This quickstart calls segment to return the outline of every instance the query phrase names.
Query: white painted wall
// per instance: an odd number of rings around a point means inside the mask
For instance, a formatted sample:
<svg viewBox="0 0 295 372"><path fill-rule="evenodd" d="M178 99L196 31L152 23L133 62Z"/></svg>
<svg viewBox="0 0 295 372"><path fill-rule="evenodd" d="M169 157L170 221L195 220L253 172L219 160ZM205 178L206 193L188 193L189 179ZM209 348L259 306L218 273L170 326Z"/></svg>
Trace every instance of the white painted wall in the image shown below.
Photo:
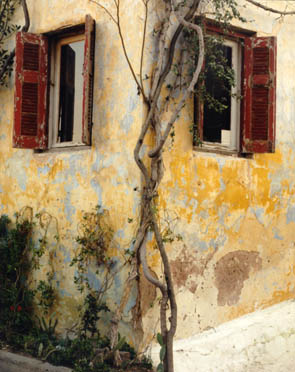
<svg viewBox="0 0 295 372"><path fill-rule="evenodd" d="M268 308L264 310L255 312L223 324L193 337L176 341L174 346L175 354L175 372L258 372L262 371L269 372L291 372L295 371L295 301L291 300ZM157 346L152 349L152 358L156 366L159 361L158 357L159 353L159 348Z"/></svg>

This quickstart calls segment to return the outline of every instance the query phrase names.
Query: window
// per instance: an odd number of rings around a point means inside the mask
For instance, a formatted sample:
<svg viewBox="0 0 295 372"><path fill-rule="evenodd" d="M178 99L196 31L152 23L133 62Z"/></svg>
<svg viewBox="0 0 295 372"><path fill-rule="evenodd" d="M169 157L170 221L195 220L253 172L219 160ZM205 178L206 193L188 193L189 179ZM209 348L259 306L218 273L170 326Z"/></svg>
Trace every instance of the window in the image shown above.
<svg viewBox="0 0 295 372"><path fill-rule="evenodd" d="M15 114L13 138L13 146L19 148L42 149L82 145L90 145L91 141L93 87L94 52L94 42L95 24L90 16L86 16L85 25L80 25L58 32L42 35L21 32L17 34L16 45L15 107Z"/></svg>
<svg viewBox="0 0 295 372"><path fill-rule="evenodd" d="M52 137L49 140L53 147L77 144L81 144L82 138L82 104L78 104L83 101L83 65L85 41L83 35L67 38L63 38L57 41L54 46L54 52L52 58L52 64L55 68L51 70L52 75L51 79L52 85L52 98L51 113L49 116L49 120L53 129L51 132Z"/></svg>
<svg viewBox="0 0 295 372"><path fill-rule="evenodd" d="M195 125L194 146L203 150L230 153L253 153L274 152L275 142L275 99L276 77L276 37L256 37L233 31L224 38L223 44L219 46L220 50L227 65L233 69L235 81L235 86L231 87L211 72L208 65L204 83L206 90L212 98L219 101L226 107L221 111L217 111L204 100L196 97L195 102ZM220 29L213 26L207 25L207 32L220 32Z"/></svg>

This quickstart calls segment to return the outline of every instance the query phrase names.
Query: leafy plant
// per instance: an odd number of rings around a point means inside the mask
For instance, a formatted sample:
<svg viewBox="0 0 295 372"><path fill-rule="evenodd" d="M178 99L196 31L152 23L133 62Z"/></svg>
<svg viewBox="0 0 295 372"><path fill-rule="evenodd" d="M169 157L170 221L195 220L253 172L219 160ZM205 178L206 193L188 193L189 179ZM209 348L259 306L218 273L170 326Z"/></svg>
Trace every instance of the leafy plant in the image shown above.
<svg viewBox="0 0 295 372"><path fill-rule="evenodd" d="M112 259L108 256L107 251L113 236L113 232L109 225L104 221L107 213L104 209L103 211L100 206L97 206L94 212L84 214L82 222L79 227L79 234L76 239L76 240L79 245L75 256L71 262L71 266L76 265L78 272L74 279L78 289L81 293L86 288L90 291L91 286L87 277L86 273L88 270L90 264L93 264L96 269L96 274L98 274L98 270L101 265L110 269L113 263Z"/></svg>
<svg viewBox="0 0 295 372"><path fill-rule="evenodd" d="M4 43L8 37L12 35L15 31L19 29L19 26L15 25L16 24L11 23L12 18L15 11L21 0L8 0L6 1L0 1L0 71L1 71L8 58L10 53L6 47L4 47ZM7 77L11 75L12 70L12 66L13 60L11 60L6 69L4 74L0 76L0 86L7 84Z"/></svg>
<svg viewBox="0 0 295 372"><path fill-rule="evenodd" d="M0 280L1 284L0 291L0 338L13 343L18 343L16 338L14 338L15 333L26 333L31 329L32 325L31 313L34 295L34 291L28 287L30 270L34 265L34 255L32 252L31 236L33 223L27 220L22 221L17 218L15 227L12 227L10 219L6 216L0 216Z"/></svg>
<svg viewBox="0 0 295 372"><path fill-rule="evenodd" d="M99 335L99 331L97 328L97 323L100 318L98 314L102 311L110 311L108 307L107 307L105 303L100 303L97 301L97 297L93 294L92 293L88 293L84 301L82 320L82 330L83 334L85 334L89 331L92 337L96 334L97 335Z"/></svg>
<svg viewBox="0 0 295 372"><path fill-rule="evenodd" d="M52 276L48 273L47 272L48 281L42 280L40 280L36 290L38 295L39 295L39 301L38 305L42 308L45 314L48 314L49 311L52 307L54 303L55 299L55 291L53 287L51 282Z"/></svg>
<svg viewBox="0 0 295 372"><path fill-rule="evenodd" d="M157 340L160 346L161 346L160 351L160 362L157 367L157 372L164 372L164 360L166 352L166 347L162 336L159 332L157 335Z"/></svg>
<svg viewBox="0 0 295 372"><path fill-rule="evenodd" d="M33 218L32 208L27 207L17 214L14 226L7 216L0 217L0 279L2 284L0 288L0 342L9 345L18 350L24 350L36 357L56 365L63 365L72 368L74 372L93 372L102 371L109 372L118 370L114 364L114 354L123 351L128 352L128 360L122 364L121 369L127 368L129 364L142 366L147 369L151 367L147 360L137 361L135 350L126 341L124 337L120 337L112 351L110 347L110 341L106 336L101 336L98 327L101 312L110 310L102 300L99 292L92 289L89 282L84 288L87 292L80 310L80 325L75 334L73 339L58 337L56 331L58 324L58 319L55 312L48 316L49 311L55 299L55 292L52 284L53 276L52 272L47 273L47 280L40 280L36 290L29 289L31 271L40 268L39 259L45 253L47 246L46 236L47 228L40 224L44 233L38 244L33 245L33 230L37 224L32 222ZM109 271L112 260L108 258L106 252L111 236L111 230L105 226L99 233L94 227L94 233L87 224L89 230L84 235L90 236L91 245L83 239L83 248L87 247L80 256L80 266L83 273L88 263L97 257L92 248L95 241L103 242L104 259L96 261L97 266L104 265ZM43 311L43 315L34 315L33 311L36 300ZM96 358L100 350L104 351L101 358ZM101 236L103 230L110 235ZM98 220L91 217L92 222ZM89 221L88 215L84 222ZM23 217L28 214L28 218Z"/></svg>

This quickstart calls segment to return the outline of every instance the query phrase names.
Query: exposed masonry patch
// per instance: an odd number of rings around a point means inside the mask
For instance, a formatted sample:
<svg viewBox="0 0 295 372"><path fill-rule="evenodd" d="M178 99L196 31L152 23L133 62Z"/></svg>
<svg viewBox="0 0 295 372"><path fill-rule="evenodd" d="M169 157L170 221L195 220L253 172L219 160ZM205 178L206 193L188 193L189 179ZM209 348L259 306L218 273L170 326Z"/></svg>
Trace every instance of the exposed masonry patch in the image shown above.
<svg viewBox="0 0 295 372"><path fill-rule="evenodd" d="M215 284L218 290L218 305L220 306L236 304L239 300L244 283L249 277L250 271L252 269L256 271L260 270L262 265L262 260L259 256L258 252L250 251L252 252L240 250L239 251L231 252L222 257L216 264L215 269Z"/></svg>
<svg viewBox="0 0 295 372"><path fill-rule="evenodd" d="M181 287L185 286L191 293L195 293L198 287L198 281L195 280L199 276L203 276L205 270L208 264L212 259L217 250L215 250L202 257L198 257L199 252L196 253L196 255L192 255L186 247L184 246L179 254L176 259L170 262L173 279L177 287Z"/></svg>

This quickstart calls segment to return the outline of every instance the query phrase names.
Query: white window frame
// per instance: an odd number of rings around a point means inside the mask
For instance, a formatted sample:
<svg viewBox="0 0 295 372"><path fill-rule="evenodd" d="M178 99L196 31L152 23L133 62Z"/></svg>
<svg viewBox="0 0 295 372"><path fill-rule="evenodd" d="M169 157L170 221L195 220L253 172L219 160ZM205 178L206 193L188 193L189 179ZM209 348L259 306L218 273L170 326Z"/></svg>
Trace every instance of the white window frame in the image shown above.
<svg viewBox="0 0 295 372"><path fill-rule="evenodd" d="M58 142L59 107L60 89L60 73L61 65L60 67L61 57L61 47L64 45L72 43L72 42L85 41L85 34L79 34L72 36L58 38L55 42L52 43L51 56L50 86L50 93L49 124L49 132L48 134L49 148L58 148L67 147L82 146L86 146L82 141L82 119L78 126L73 128L73 140L68 142ZM82 106L83 96L83 91L82 94L81 106Z"/></svg>
<svg viewBox="0 0 295 372"><path fill-rule="evenodd" d="M231 86L231 117L229 138L229 142L219 143L214 142L202 141L202 147L214 150L218 149L234 151L239 151L240 137L240 114L241 106L240 102L241 90L241 82L242 60L242 51L241 44L237 41L229 39L225 39L222 44L232 48L232 68L234 72L235 86ZM205 127L205 119L203 124Z"/></svg>

